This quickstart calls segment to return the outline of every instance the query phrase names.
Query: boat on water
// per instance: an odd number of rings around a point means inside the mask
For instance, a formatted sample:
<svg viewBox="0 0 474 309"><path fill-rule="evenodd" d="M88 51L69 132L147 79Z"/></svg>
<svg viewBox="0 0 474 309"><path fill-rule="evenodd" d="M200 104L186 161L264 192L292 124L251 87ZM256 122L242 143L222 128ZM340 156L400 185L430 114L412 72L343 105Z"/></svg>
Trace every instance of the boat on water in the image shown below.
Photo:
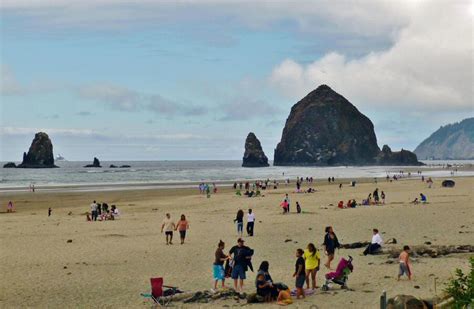
<svg viewBox="0 0 474 309"><path fill-rule="evenodd" d="M66 159L62 156L60 155L62 154L58 154L55 158L56 161L65 161Z"/></svg>

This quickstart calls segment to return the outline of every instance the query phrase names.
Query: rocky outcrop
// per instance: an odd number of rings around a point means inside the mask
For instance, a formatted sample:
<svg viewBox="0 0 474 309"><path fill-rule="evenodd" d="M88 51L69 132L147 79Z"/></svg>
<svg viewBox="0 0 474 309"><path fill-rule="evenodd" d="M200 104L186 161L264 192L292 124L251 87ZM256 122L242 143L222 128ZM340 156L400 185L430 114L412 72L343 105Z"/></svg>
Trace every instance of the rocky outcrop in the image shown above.
<svg viewBox="0 0 474 309"><path fill-rule="evenodd" d="M275 150L274 165L314 165L318 166L335 165L365 165L374 163L374 159L380 151L377 142L372 122L344 97L334 91L328 85L321 85L293 106L284 128L281 140Z"/></svg>
<svg viewBox="0 0 474 309"><path fill-rule="evenodd" d="M410 295L398 295L394 297L389 299L387 303L387 309L405 309L409 308L416 309L428 309L428 304L423 300Z"/></svg>
<svg viewBox="0 0 474 309"><path fill-rule="evenodd" d="M274 166L317 166L340 165L420 165L415 155L408 151L392 152L388 146L381 152L378 146L373 124L370 119L365 116L353 105L349 101L326 85L321 85L293 106L285 125L280 143L276 147L274 157Z"/></svg>
<svg viewBox="0 0 474 309"><path fill-rule="evenodd" d="M257 138L254 133L250 132L247 137L245 143L245 149L242 166L245 167L269 167L268 159L263 150L260 142Z"/></svg>
<svg viewBox="0 0 474 309"><path fill-rule="evenodd" d="M435 132L421 143L413 152L421 159L455 159L459 160L466 159L474 159L474 118L469 118L458 123L450 124L442 127Z"/></svg>
<svg viewBox="0 0 474 309"><path fill-rule="evenodd" d="M55 168L58 166L54 165L53 147L52 142L47 134L43 132L38 132L40 133L36 133L28 152L23 154L23 162L16 167L20 168Z"/></svg>
<svg viewBox="0 0 474 309"><path fill-rule="evenodd" d="M17 167L15 163L13 162L9 162L5 164L4 163L3 168L15 168Z"/></svg>
<svg viewBox="0 0 474 309"><path fill-rule="evenodd" d="M423 165L423 163L419 162L416 155L412 152L403 149L398 152L392 152L391 148L387 145L384 145L381 152L379 154L376 159L376 165L408 165L410 166Z"/></svg>
<svg viewBox="0 0 474 309"><path fill-rule="evenodd" d="M101 168L100 162L98 158L94 157L93 162L93 164L90 164L83 167L87 168Z"/></svg>

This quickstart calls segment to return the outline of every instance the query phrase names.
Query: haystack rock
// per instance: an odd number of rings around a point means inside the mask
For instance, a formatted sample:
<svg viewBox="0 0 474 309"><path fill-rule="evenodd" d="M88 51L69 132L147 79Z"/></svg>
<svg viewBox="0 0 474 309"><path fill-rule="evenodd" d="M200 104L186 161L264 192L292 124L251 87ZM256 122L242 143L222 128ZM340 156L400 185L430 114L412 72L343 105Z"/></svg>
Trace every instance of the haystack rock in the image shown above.
<svg viewBox="0 0 474 309"><path fill-rule="evenodd" d="M257 138L254 133L250 132L247 137L245 143L245 149L242 166L245 167L269 167L268 159L263 150L260 142Z"/></svg>
<svg viewBox="0 0 474 309"><path fill-rule="evenodd" d="M293 106L284 128L281 140L275 149L274 166L317 166L340 165L364 165L385 164L387 159L394 165L419 165L415 155L413 163L404 163L405 159L411 162L412 156L408 152L387 154L381 158L377 158L381 152L378 146L373 124L369 118L364 115L352 104L345 98L326 85L321 85Z"/></svg>
<svg viewBox="0 0 474 309"><path fill-rule="evenodd" d="M101 168L100 162L98 158L94 157L93 162L93 164L89 164L83 167L88 168Z"/></svg>
<svg viewBox="0 0 474 309"><path fill-rule="evenodd" d="M40 133L36 133L28 152L23 154L23 162L16 167L20 168L55 168L58 166L54 165L53 147L52 142L47 134L43 132L38 132Z"/></svg>

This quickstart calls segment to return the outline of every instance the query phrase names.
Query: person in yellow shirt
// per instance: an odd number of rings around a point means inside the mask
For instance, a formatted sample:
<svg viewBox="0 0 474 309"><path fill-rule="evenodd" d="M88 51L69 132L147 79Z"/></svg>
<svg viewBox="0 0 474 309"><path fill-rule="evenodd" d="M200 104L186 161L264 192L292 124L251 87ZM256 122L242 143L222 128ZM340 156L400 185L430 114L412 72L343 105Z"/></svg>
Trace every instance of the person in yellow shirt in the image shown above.
<svg viewBox="0 0 474 309"><path fill-rule="evenodd" d="M310 278L311 276L312 289L314 290L317 288L316 283L316 279L317 271L319 270L320 260L320 254L313 243L309 243L307 247L308 248L304 250L304 254L303 256L305 260L306 277L306 281L307 289L309 289Z"/></svg>

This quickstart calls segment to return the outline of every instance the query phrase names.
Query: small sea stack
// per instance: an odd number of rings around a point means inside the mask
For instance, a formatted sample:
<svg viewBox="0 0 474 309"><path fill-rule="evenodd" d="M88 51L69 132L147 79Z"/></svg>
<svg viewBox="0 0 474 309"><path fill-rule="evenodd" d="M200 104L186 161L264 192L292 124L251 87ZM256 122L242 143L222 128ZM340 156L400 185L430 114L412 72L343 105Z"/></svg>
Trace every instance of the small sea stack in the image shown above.
<svg viewBox="0 0 474 309"><path fill-rule="evenodd" d="M260 142L254 133L250 132L247 137L245 143L245 150L243 160L242 167L269 167L268 159L263 150Z"/></svg>
<svg viewBox="0 0 474 309"><path fill-rule="evenodd" d="M88 168L101 168L100 162L98 158L94 157L93 162L94 163L86 165L83 167Z"/></svg>
<svg viewBox="0 0 474 309"><path fill-rule="evenodd" d="M54 163L53 146L51 141L49 137L46 133L42 132L36 133L28 152L23 154L23 159L22 163L17 166L17 168L58 168ZM13 167L10 163L8 167Z"/></svg>

